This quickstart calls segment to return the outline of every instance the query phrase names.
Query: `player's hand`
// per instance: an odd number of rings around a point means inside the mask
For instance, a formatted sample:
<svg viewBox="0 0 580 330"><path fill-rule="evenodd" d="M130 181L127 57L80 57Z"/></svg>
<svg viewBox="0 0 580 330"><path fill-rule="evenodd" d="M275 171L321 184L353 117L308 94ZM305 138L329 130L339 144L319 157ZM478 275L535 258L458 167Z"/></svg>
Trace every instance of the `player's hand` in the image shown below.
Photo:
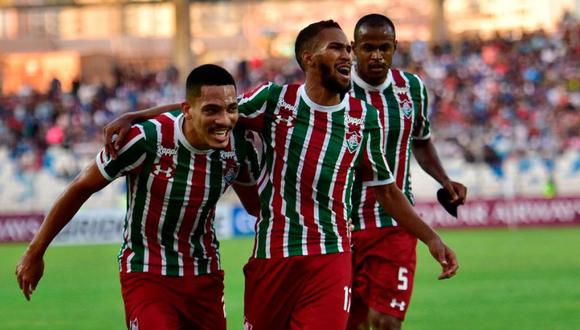
<svg viewBox="0 0 580 330"><path fill-rule="evenodd" d="M106 153L114 159L117 157L117 153L121 144L124 140L126 135L129 131L131 127L132 123L132 119L130 115L126 113L120 116L114 120L103 127L103 133Z"/></svg>
<svg viewBox="0 0 580 330"><path fill-rule="evenodd" d="M16 267L16 276L19 286L27 300L30 300L33 292L36 288L38 283L43 276L44 268L44 262L42 257L30 252L30 250L27 250L20 260Z"/></svg>
<svg viewBox="0 0 580 330"><path fill-rule="evenodd" d="M439 280L446 279L453 277L456 273L459 267L457 259L455 253L447 246L443 242L438 236L427 244L430 252L433 257L438 261L442 268L442 273L438 277Z"/></svg>
<svg viewBox="0 0 580 330"><path fill-rule="evenodd" d="M349 218L347 221L347 228L349 231L351 233L355 231L355 227L352 221L353 220Z"/></svg>
<svg viewBox="0 0 580 330"><path fill-rule="evenodd" d="M450 180L443 183L443 187L448 191L451 197L450 203L453 205L462 205L464 204L466 199L467 189L464 185L458 182L452 181Z"/></svg>

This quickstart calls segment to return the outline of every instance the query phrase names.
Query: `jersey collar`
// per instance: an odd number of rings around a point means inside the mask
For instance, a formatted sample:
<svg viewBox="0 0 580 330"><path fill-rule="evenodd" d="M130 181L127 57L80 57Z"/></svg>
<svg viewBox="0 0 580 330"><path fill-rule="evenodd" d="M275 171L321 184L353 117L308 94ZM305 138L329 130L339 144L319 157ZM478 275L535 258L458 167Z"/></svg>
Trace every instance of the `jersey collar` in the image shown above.
<svg viewBox="0 0 580 330"><path fill-rule="evenodd" d="M339 104L328 106L320 105L311 100L308 96L305 90L305 86L303 83L298 90L298 94L304 101L308 106L310 108L317 111L330 112L338 111L345 108L348 104L348 100L349 94L345 93L342 100Z"/></svg>
<svg viewBox="0 0 580 330"><path fill-rule="evenodd" d="M381 91L385 89L391 85L393 79L391 69L388 70L386 79L385 80L382 84L378 85L379 86L372 85L366 82L358 75L357 70L356 64L353 64L353 66L351 72L352 79L354 83L366 90L371 91Z"/></svg>

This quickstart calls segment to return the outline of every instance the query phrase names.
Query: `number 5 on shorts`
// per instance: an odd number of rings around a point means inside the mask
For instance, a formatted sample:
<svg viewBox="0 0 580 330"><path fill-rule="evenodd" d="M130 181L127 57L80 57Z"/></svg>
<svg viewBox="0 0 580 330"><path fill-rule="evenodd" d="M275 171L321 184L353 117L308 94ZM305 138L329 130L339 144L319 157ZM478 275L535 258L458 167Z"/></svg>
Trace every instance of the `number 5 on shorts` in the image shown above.
<svg viewBox="0 0 580 330"><path fill-rule="evenodd" d="M408 288L408 276L407 278L408 269L405 267L400 267L399 270L398 275L398 279L399 283L398 284L397 289L402 290L407 290Z"/></svg>

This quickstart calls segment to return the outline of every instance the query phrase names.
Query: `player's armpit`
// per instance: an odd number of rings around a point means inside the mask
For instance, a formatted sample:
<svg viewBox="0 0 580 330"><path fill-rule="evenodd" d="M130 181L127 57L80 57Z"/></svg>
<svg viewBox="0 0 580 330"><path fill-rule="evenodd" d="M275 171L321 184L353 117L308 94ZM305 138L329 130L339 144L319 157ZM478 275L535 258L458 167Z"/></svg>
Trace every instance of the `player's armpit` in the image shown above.
<svg viewBox="0 0 580 330"><path fill-rule="evenodd" d="M257 186L254 184L250 184L248 185L243 183L235 182L231 184L233 188L247 212L254 217L258 217L260 213L260 198L258 192Z"/></svg>

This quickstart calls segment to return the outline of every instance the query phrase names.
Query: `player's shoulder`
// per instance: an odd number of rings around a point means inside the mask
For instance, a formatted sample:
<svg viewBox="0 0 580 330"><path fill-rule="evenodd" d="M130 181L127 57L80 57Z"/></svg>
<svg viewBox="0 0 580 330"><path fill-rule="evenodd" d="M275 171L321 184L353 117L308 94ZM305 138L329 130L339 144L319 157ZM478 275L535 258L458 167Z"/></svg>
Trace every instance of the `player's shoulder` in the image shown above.
<svg viewBox="0 0 580 330"><path fill-rule="evenodd" d="M253 98L257 96L258 95L265 93L269 94L270 93L277 90L280 90L282 87L270 81L266 81L266 82L261 83L253 87L247 91L239 95L238 100L239 101L240 101Z"/></svg>
<svg viewBox="0 0 580 330"><path fill-rule="evenodd" d="M367 112L374 112L378 111L372 104L365 100L356 97L350 93L347 93L345 97L347 97L348 101L349 111L361 111L366 113Z"/></svg>
<svg viewBox="0 0 580 330"><path fill-rule="evenodd" d="M395 85L396 86L403 85L407 85L411 88L421 88L424 86L423 81L419 75L415 73L413 73L396 68L392 68L390 71L391 76Z"/></svg>
<svg viewBox="0 0 580 330"><path fill-rule="evenodd" d="M365 100L360 99L355 97L349 93L346 97L348 98L348 111L350 117L357 117L364 121L368 123L377 122L379 114L379 110L374 106L370 103Z"/></svg>
<svg viewBox="0 0 580 330"><path fill-rule="evenodd" d="M157 137L159 132L163 133L169 130L174 131L175 126L178 125L179 118L182 114L181 109L176 109L158 115L152 118L133 124L131 129L133 130L134 128L140 131L144 139L146 139L156 135Z"/></svg>

